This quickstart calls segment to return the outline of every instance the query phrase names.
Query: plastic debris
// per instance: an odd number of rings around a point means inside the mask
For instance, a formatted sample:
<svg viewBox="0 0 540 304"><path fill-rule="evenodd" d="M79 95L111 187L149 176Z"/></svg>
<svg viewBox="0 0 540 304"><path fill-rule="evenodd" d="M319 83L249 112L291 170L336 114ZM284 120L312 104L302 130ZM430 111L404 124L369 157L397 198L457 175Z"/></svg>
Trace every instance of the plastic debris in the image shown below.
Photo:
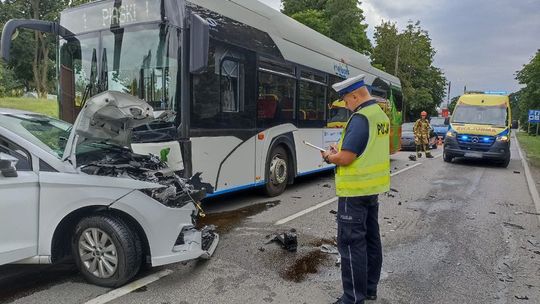
<svg viewBox="0 0 540 304"><path fill-rule="evenodd" d="M286 232L274 235L266 244L273 243L271 242L276 242L280 243L281 247L286 250L290 252L296 252L298 247L297 234L295 229L292 229L288 232Z"/></svg>
<svg viewBox="0 0 540 304"><path fill-rule="evenodd" d="M331 254L339 254L339 252L336 246L331 245L327 244L324 244L320 246L320 251L324 253Z"/></svg>
<svg viewBox="0 0 540 304"><path fill-rule="evenodd" d="M526 229L523 226L507 222L503 222L503 224L505 227L514 228L522 230Z"/></svg>

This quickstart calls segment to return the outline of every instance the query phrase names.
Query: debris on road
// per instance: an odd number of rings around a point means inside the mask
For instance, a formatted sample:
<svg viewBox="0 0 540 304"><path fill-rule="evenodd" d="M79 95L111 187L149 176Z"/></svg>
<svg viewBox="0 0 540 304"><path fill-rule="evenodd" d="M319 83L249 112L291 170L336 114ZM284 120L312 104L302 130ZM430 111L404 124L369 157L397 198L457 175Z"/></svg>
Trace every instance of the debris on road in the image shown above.
<svg viewBox="0 0 540 304"><path fill-rule="evenodd" d="M273 243L271 242L276 242L280 243L281 247L286 250L290 252L296 252L298 247L297 234L295 229L291 229L289 232L279 233L281 234L276 234L265 244Z"/></svg>
<svg viewBox="0 0 540 304"><path fill-rule="evenodd" d="M490 211L489 214L496 214L496 212Z"/></svg>
<svg viewBox="0 0 540 304"><path fill-rule="evenodd" d="M417 159L417 156L412 154L409 156L409 160L414 161L418 160Z"/></svg>
<svg viewBox="0 0 540 304"><path fill-rule="evenodd" d="M528 300L530 299L526 296L521 296L515 295L515 298L521 300Z"/></svg>
<svg viewBox="0 0 540 304"><path fill-rule="evenodd" d="M540 213L536 212L532 212L524 211L525 214L534 215L540 215Z"/></svg>
<svg viewBox="0 0 540 304"><path fill-rule="evenodd" d="M324 244L320 246L320 251L327 254L339 254L339 252L336 246L325 244Z"/></svg>
<svg viewBox="0 0 540 304"><path fill-rule="evenodd" d="M402 205L402 202L400 201L399 200L398 205Z"/></svg>
<svg viewBox="0 0 540 304"><path fill-rule="evenodd" d="M514 174L521 174L521 172L519 171L513 171Z"/></svg>
<svg viewBox="0 0 540 304"><path fill-rule="evenodd" d="M525 213L521 211L517 211L513 213L516 215L521 215Z"/></svg>
<svg viewBox="0 0 540 304"><path fill-rule="evenodd" d="M505 227L514 228L522 230L526 229L523 226L507 222L503 222L503 224Z"/></svg>
<svg viewBox="0 0 540 304"><path fill-rule="evenodd" d="M336 215L337 213L338 212L334 210L330 210L330 212L328 213Z"/></svg>
<svg viewBox="0 0 540 304"><path fill-rule="evenodd" d="M331 185L329 184L325 184L321 187L331 188Z"/></svg>
<svg viewBox="0 0 540 304"><path fill-rule="evenodd" d="M390 189L391 192L399 193L399 191L397 189L391 188Z"/></svg>

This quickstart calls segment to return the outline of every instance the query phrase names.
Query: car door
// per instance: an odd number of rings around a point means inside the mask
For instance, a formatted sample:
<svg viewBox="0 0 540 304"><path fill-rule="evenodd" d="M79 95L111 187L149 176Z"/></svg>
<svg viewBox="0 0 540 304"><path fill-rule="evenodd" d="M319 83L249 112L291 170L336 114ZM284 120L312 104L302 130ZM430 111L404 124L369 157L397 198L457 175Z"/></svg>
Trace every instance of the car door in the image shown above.
<svg viewBox="0 0 540 304"><path fill-rule="evenodd" d="M17 177L6 177L0 174L0 265L13 262L31 257L37 255L38 241L38 219L39 197L39 186L37 173L32 170L32 159L30 153L14 143L1 136L0 137L0 152L7 154L18 159L16 167L17 171Z"/></svg>

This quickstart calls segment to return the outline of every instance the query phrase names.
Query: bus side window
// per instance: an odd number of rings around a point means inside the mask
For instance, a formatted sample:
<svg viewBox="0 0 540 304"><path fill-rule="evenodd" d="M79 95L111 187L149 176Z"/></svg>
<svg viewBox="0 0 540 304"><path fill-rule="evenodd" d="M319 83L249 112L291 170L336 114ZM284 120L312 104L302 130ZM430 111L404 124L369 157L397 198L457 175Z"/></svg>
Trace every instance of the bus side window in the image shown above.
<svg viewBox="0 0 540 304"><path fill-rule="evenodd" d="M301 80L299 85L300 89L299 96L299 122L300 126L309 127L323 127L326 122L326 87L318 84Z"/></svg>
<svg viewBox="0 0 540 304"><path fill-rule="evenodd" d="M260 71L259 74L259 94L257 104L257 111L258 127L270 127L285 123L294 123L295 119L294 106L295 101L296 81L294 78Z"/></svg>

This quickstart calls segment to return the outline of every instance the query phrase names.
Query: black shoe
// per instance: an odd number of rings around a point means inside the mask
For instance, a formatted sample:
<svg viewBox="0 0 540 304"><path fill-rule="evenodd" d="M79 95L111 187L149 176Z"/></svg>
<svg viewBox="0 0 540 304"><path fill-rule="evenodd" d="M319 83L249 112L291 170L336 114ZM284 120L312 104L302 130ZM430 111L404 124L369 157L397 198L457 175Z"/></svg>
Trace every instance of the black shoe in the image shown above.
<svg viewBox="0 0 540 304"><path fill-rule="evenodd" d="M341 297L337 299L338 300L332 303L333 304L343 304Z"/></svg>
<svg viewBox="0 0 540 304"><path fill-rule="evenodd" d="M427 158L433 158L435 157L431 154L427 154L426 157Z"/></svg>
<svg viewBox="0 0 540 304"><path fill-rule="evenodd" d="M365 300L372 301L378 300L377 299L377 295L375 294L371 295L367 295Z"/></svg>

